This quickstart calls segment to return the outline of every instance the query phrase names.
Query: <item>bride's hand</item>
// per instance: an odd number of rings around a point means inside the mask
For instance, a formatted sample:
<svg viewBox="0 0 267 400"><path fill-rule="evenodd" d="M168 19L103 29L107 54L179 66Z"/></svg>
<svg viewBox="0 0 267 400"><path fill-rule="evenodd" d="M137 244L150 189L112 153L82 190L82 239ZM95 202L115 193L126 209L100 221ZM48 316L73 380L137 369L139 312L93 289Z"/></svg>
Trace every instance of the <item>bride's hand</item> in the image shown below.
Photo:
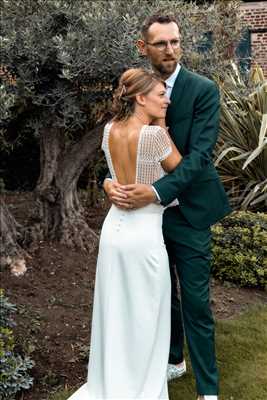
<svg viewBox="0 0 267 400"><path fill-rule="evenodd" d="M128 197L125 191L124 189L123 191L122 185L117 182L112 180L113 179L105 179L103 185L103 187L110 201L118 207L121 208L130 208L130 204L126 197Z"/></svg>

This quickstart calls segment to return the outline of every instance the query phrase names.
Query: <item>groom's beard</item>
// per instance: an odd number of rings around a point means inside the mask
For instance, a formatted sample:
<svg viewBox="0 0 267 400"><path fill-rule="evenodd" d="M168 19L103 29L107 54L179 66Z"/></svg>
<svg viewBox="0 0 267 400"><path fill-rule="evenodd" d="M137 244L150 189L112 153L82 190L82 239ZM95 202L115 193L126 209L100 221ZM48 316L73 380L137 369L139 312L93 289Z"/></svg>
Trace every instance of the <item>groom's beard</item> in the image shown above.
<svg viewBox="0 0 267 400"><path fill-rule="evenodd" d="M177 60L166 60L168 59L164 60L159 64L155 66L155 67L161 76L165 78L167 75L167 77L171 75L175 70L178 62Z"/></svg>
<svg viewBox="0 0 267 400"><path fill-rule="evenodd" d="M171 56L165 55L167 56L163 57L161 61L155 63L155 59L150 61L152 61L152 66L155 71L158 72L163 79L167 79L175 70L177 66L177 65L180 61L182 53L182 49L178 49L180 50L177 50L176 54Z"/></svg>

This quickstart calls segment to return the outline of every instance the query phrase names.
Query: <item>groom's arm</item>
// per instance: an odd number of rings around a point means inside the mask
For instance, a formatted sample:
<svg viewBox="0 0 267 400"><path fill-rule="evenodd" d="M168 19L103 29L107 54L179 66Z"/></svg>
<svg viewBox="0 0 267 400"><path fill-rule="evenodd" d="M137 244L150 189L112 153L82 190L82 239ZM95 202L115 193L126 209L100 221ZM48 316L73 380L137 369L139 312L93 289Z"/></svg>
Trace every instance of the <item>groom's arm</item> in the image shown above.
<svg viewBox="0 0 267 400"><path fill-rule="evenodd" d="M217 87L213 82L209 82L199 95L195 106L193 120L190 137L189 148L189 153L183 157L181 162L171 174L165 176L153 184L160 198L163 205L167 205L179 196L198 176L201 171L212 161L212 153L218 137L219 119L219 109L220 105L219 92Z"/></svg>

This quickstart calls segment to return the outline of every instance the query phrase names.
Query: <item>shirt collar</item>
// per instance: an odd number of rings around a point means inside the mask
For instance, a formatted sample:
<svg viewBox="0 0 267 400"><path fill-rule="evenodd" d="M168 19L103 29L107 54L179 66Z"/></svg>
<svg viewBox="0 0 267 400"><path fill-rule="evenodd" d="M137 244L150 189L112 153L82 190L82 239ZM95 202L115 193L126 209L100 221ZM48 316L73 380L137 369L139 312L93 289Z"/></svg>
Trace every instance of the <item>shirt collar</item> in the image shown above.
<svg viewBox="0 0 267 400"><path fill-rule="evenodd" d="M172 88L173 88L175 81L181 68L181 65L178 63L175 70L165 81L165 82L167 86L167 87Z"/></svg>

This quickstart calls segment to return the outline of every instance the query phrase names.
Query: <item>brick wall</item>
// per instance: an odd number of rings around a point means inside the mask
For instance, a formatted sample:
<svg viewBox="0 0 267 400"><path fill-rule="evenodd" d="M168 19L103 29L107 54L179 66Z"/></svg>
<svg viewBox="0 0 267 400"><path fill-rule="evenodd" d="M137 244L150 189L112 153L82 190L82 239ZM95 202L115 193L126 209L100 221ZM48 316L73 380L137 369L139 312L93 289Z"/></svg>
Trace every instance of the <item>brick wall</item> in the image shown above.
<svg viewBox="0 0 267 400"><path fill-rule="evenodd" d="M245 25L249 28L251 41L251 49L252 65L255 63L259 64L263 69L264 74L267 79L267 1L252 1L250 2L244 2L241 6L241 14Z"/></svg>

